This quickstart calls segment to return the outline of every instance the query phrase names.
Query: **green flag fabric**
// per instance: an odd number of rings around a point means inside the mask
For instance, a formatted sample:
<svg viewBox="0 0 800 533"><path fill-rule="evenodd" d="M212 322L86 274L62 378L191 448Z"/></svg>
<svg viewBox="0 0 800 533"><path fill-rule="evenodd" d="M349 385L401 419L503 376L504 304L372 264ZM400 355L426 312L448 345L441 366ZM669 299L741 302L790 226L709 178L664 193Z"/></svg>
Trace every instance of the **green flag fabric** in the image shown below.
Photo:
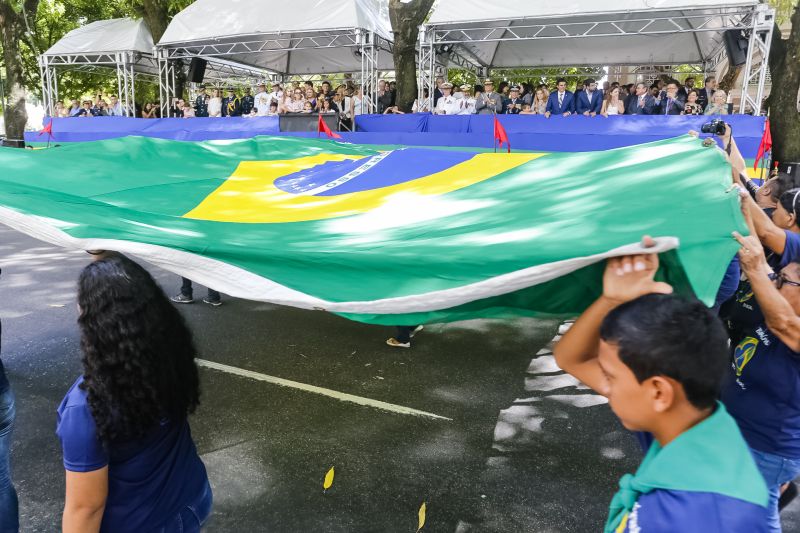
<svg viewBox="0 0 800 533"><path fill-rule="evenodd" d="M483 153L416 148L385 149L297 137L271 137L195 143L136 137L73 144L42 150L0 149L0 222L47 242L76 249L108 249L127 253L235 297L332 312L365 322L401 325L486 317L575 315L599 294L604 258L639 251L638 243L644 234L653 236L662 255L662 278L711 304L728 264L738 247L730 235L734 229L746 233L735 192L730 190L730 168L721 152L687 136L602 152L568 153Z"/></svg>

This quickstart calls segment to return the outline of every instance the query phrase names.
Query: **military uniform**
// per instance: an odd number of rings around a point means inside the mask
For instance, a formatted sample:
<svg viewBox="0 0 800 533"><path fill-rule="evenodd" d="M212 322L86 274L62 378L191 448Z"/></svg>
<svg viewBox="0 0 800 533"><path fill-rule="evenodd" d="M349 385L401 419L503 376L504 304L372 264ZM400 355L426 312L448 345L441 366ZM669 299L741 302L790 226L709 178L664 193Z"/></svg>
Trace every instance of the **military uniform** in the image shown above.
<svg viewBox="0 0 800 533"><path fill-rule="evenodd" d="M241 100L235 95L223 98L222 103L222 116L241 116L242 112L241 107Z"/></svg>
<svg viewBox="0 0 800 533"><path fill-rule="evenodd" d="M459 114L462 108L462 103L461 98L457 98L452 95L444 95L439 98L435 107L434 112L436 114L454 115ZM452 84L448 83L443 83L441 87L444 89L448 89L452 90Z"/></svg>
<svg viewBox="0 0 800 533"><path fill-rule="evenodd" d="M204 93L197 96L195 103L195 117L208 117L208 101L210 100L210 96Z"/></svg>
<svg viewBox="0 0 800 533"><path fill-rule="evenodd" d="M266 88L263 84L259 86L260 91L256 95L254 101L254 106L257 116L265 116L269 113L270 95L266 92Z"/></svg>
<svg viewBox="0 0 800 533"><path fill-rule="evenodd" d="M519 114L524 103L524 99L518 96L509 99L507 104L505 114ZM517 94L519 94L519 87L513 87L512 92L516 90Z"/></svg>
<svg viewBox="0 0 800 533"><path fill-rule="evenodd" d="M241 99L241 115L249 115L252 111L255 105L255 101L254 97L250 94L245 94Z"/></svg>

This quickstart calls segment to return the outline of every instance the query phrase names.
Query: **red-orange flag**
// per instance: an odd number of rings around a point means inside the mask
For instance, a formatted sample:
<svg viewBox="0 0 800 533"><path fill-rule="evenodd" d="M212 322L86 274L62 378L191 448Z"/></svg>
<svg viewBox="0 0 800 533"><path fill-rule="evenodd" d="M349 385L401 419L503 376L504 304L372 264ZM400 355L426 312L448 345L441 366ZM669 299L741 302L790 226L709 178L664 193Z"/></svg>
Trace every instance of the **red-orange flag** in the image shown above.
<svg viewBox="0 0 800 533"><path fill-rule="evenodd" d="M494 118L494 137L495 141L499 143L500 148L502 148L504 143L506 144L508 149L508 153L510 153L510 143L506 132L504 128L495 115Z"/></svg>
<svg viewBox="0 0 800 533"><path fill-rule="evenodd" d="M330 138L342 139L342 137L338 134L330 129L327 125L323 119L322 115L320 112L318 122L318 133L324 133Z"/></svg>
<svg viewBox="0 0 800 533"><path fill-rule="evenodd" d="M52 118L47 125L40 131L38 135L40 136L45 133L47 133L49 137L52 137L52 127L53 123Z"/></svg>
<svg viewBox="0 0 800 533"><path fill-rule="evenodd" d="M772 146L772 142L770 129L769 118L767 118L765 124L765 129L757 152L754 165L754 170L757 170L758 164L761 159L765 156L766 152L770 151Z"/></svg>

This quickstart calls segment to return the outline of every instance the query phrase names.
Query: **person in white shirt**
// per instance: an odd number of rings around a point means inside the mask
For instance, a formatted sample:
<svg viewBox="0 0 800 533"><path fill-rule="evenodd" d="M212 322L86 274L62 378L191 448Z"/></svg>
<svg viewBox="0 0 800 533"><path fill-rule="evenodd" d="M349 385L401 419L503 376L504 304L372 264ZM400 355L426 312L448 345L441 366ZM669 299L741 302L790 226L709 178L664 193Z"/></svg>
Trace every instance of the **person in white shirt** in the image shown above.
<svg viewBox="0 0 800 533"><path fill-rule="evenodd" d="M110 104L107 110L108 116L124 116L123 109L121 102L118 99L116 95L110 95Z"/></svg>
<svg viewBox="0 0 800 533"><path fill-rule="evenodd" d="M460 100L455 98L451 93L453 86L450 82L446 82L441 85L441 89L443 94L438 101L434 112L435 114L456 115L461 111L461 107Z"/></svg>
<svg viewBox="0 0 800 533"><path fill-rule="evenodd" d="M220 89L214 89L212 98L208 101L208 117L222 117L222 102L221 93Z"/></svg>
<svg viewBox="0 0 800 533"><path fill-rule="evenodd" d="M352 97L351 107L353 119L357 116L364 114L366 106L363 96L362 88L360 86L356 88L355 93Z"/></svg>
<svg viewBox="0 0 800 533"><path fill-rule="evenodd" d="M283 91L279 82L274 82L272 86L272 91L273 92L269 93L270 101L275 101L278 103L279 109L283 106Z"/></svg>
<svg viewBox="0 0 800 533"><path fill-rule="evenodd" d="M415 99L415 100L412 106L412 113L426 113L430 112L429 101L429 89L424 87L423 92L422 102L420 105L419 99Z"/></svg>
<svg viewBox="0 0 800 533"><path fill-rule="evenodd" d="M469 84L465 84L461 86L461 90L464 96L461 102L461 111L458 113L464 115L475 114L476 112L476 99L472 95L472 88Z"/></svg>
<svg viewBox="0 0 800 533"><path fill-rule="evenodd" d="M270 97L266 90L266 84L262 83L258 85L258 93L255 95L253 112L254 111L256 116L267 116L269 111Z"/></svg>

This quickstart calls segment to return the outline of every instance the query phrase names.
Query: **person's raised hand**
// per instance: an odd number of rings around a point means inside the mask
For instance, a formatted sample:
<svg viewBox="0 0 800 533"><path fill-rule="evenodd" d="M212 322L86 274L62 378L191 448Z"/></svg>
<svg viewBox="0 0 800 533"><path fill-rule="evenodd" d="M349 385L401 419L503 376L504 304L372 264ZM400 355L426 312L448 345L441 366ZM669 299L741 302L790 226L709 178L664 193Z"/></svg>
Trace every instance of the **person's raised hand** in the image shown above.
<svg viewBox="0 0 800 533"><path fill-rule="evenodd" d="M760 271L769 272L770 268L766 261L766 258L763 247L757 235L748 204L751 200L748 193L740 188L740 196L743 216L748 227L750 235L746 236L742 236L737 230L732 233L734 238L738 241L741 246L738 253L741 267L745 272L751 275Z"/></svg>
<svg viewBox="0 0 800 533"><path fill-rule="evenodd" d="M610 258L607 262L603 278L603 296L608 299L618 304L627 302L646 294L654 293L669 294L673 292L673 288L668 283L658 282L654 280L659 264L658 254L651 254L641 254ZM642 241L643 247L647 248L656 245L651 237L645 236Z"/></svg>

